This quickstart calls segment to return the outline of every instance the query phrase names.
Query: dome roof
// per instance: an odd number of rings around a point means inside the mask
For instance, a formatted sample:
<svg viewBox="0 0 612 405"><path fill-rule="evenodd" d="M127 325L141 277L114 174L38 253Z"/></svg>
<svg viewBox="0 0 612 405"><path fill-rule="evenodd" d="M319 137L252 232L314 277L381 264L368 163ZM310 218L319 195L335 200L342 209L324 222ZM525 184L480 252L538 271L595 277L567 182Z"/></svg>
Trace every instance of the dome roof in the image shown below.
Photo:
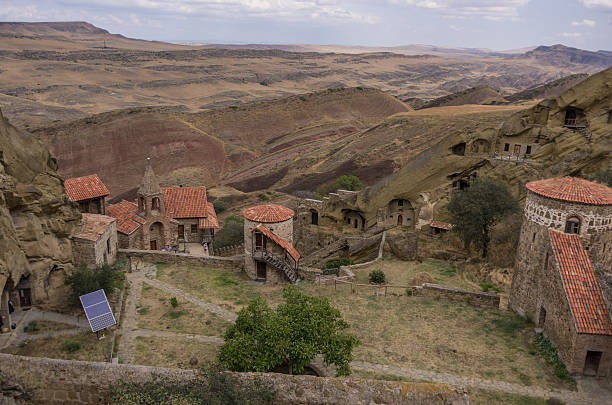
<svg viewBox="0 0 612 405"><path fill-rule="evenodd" d="M578 178L570 177L563 177L530 182L526 184L527 189L539 195L558 200L593 205L612 205L612 188L603 185Z"/></svg>
<svg viewBox="0 0 612 405"><path fill-rule="evenodd" d="M243 216L247 219L254 222L269 223L273 223L285 221L292 218L294 215L294 211L288 208L279 205L271 204L267 204L248 208L243 211Z"/></svg>

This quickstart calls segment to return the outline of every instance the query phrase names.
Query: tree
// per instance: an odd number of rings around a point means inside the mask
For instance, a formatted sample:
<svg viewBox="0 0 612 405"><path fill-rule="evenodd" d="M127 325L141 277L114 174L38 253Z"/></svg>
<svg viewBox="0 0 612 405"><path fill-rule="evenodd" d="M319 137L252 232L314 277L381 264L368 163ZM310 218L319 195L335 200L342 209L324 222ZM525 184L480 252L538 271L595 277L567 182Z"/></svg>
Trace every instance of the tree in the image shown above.
<svg viewBox="0 0 612 405"><path fill-rule="evenodd" d="M453 192L448 208L452 216L452 221L455 226L453 230L458 233L468 251L472 245L482 250L482 257L487 258L491 237L491 228L503 218L519 209L518 204L505 185L501 185L486 179L478 179L473 182L468 189Z"/></svg>
<svg viewBox="0 0 612 405"><path fill-rule="evenodd" d="M357 191L365 187L358 177L353 175L343 175L338 177L333 184L332 189L334 190L341 189L351 191Z"/></svg>
<svg viewBox="0 0 612 405"><path fill-rule="evenodd" d="M117 271L112 268L107 263L94 269L89 268L85 265L82 265L67 277L67 284L71 286L72 290L72 297L77 303L79 299L79 296L101 289L103 289L107 295L112 293L115 287L115 282L122 277L122 273Z"/></svg>
<svg viewBox="0 0 612 405"><path fill-rule="evenodd" d="M607 187L612 187L612 169L608 169L608 170L597 173L594 177L593 180L597 182L609 186Z"/></svg>
<svg viewBox="0 0 612 405"><path fill-rule="evenodd" d="M213 242L213 247L216 249L227 246L232 245L238 245L242 243L244 238L244 221L242 218L235 216L230 216L225 219L222 231L216 236Z"/></svg>
<svg viewBox="0 0 612 405"><path fill-rule="evenodd" d="M349 375L353 349L359 344L359 339L346 332L350 325L343 320L339 311L331 306L326 298L309 296L294 286L288 286L283 291L284 303L279 305L274 312L263 298L258 298L250 302L248 306L240 311L235 324L229 327L225 336L225 341L219 353L219 362L232 371L253 371L266 372L282 366L288 366L290 374L301 374L317 355L321 354L326 365L334 364L337 368L337 376Z"/></svg>

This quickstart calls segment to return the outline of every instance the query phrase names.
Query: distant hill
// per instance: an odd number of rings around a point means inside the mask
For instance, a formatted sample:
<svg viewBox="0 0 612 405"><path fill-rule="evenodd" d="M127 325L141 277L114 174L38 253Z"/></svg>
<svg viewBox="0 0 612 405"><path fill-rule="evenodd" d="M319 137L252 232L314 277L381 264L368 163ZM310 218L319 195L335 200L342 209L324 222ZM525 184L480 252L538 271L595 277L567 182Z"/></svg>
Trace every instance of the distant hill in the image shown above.
<svg viewBox="0 0 612 405"><path fill-rule="evenodd" d="M556 97L568 89L574 86L588 77L588 74L574 74L533 87L520 92L515 93L505 97L510 102L514 102L524 100L530 100Z"/></svg>
<svg viewBox="0 0 612 405"><path fill-rule="evenodd" d="M599 51L595 52L569 47L559 44L551 46L540 46L531 51L527 52L522 55L513 57L524 59L536 59L538 62L557 67L569 67L576 64L585 64L593 66L597 66L603 69L612 66L612 52L604 51Z"/></svg>
<svg viewBox="0 0 612 405"><path fill-rule="evenodd" d="M486 85L482 85L437 98L426 103L418 108L421 109L436 107L453 106L472 104L488 105L505 103L506 101L502 95L496 90Z"/></svg>
<svg viewBox="0 0 612 405"><path fill-rule="evenodd" d="M76 34L96 35L103 34L111 34L106 30L95 26L89 23L80 21L74 22L0 22L0 32L10 34L48 36L57 36L70 37Z"/></svg>

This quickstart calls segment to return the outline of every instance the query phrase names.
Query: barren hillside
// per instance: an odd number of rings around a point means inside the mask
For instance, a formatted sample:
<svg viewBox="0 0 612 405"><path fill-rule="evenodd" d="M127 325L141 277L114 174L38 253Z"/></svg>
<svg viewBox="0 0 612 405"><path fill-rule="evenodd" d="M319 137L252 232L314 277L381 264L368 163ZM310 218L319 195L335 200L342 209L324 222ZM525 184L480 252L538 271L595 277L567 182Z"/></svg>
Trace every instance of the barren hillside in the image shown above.
<svg viewBox="0 0 612 405"><path fill-rule="evenodd" d="M426 103L419 108L441 107L448 106L454 106L470 104L480 104L484 105L493 104L505 103L506 101L502 95L497 90L485 85L480 85L482 86L475 87L445 96L437 98Z"/></svg>

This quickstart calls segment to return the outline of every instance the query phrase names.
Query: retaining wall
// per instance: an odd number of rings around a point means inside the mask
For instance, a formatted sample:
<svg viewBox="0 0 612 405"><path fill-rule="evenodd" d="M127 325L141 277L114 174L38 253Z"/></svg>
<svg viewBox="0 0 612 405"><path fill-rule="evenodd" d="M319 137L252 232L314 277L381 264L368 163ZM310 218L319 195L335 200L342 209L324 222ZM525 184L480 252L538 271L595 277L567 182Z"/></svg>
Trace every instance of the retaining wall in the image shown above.
<svg viewBox="0 0 612 405"><path fill-rule="evenodd" d="M242 271L243 261L243 256L226 257L210 256L196 256L183 253L178 253L146 250L124 249L119 249L118 254L118 258L125 258L129 259L136 258L149 262L162 262L176 264L181 264L189 266L214 267L221 268L238 272Z"/></svg>
<svg viewBox="0 0 612 405"><path fill-rule="evenodd" d="M153 367L25 357L5 354L0 354L0 404L65 405L79 404L83 405L107 403L110 385L119 381L141 383L159 378L175 381L183 381L195 378L195 373L189 370L157 368ZM371 404L468 405L469 400L465 390L441 384L368 380L356 378L337 378L255 373L235 373L238 379L268 381L276 388L278 394L276 403L280 405L299 404L308 405L367 405Z"/></svg>
<svg viewBox="0 0 612 405"><path fill-rule="evenodd" d="M499 308L500 302L500 295L494 293L471 291L463 290L445 286L434 284L426 283L419 287L411 287L413 294L417 295L437 298L440 297L463 302L477 306Z"/></svg>

